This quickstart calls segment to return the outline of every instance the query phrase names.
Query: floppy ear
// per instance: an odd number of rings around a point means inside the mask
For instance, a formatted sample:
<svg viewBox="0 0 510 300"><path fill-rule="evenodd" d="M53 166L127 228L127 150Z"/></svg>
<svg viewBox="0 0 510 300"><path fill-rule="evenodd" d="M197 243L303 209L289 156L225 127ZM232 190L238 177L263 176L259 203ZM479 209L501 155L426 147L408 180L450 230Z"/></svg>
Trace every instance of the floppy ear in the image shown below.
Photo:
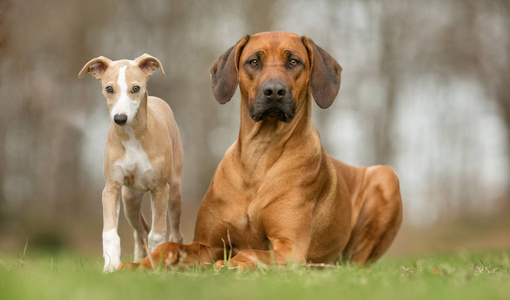
<svg viewBox="0 0 510 300"><path fill-rule="evenodd" d="M148 54L144 53L144 54L134 60L141 69L149 76L151 75L159 68L163 76L165 76L166 75L160 62L158 59Z"/></svg>
<svg viewBox="0 0 510 300"><path fill-rule="evenodd" d="M238 61L242 50L249 40L249 36L246 36L241 39L233 46L223 53L215 62L211 68L210 71L213 93L215 98L220 104L224 104L232 98L237 88L238 82Z"/></svg>
<svg viewBox="0 0 510 300"><path fill-rule="evenodd" d="M302 40L308 51L309 57L311 64L311 71L310 82L312 95L318 106L324 109L329 107L335 99L338 93L340 86L342 69L336 60L323 49L315 44L309 37L303 37Z"/></svg>
<svg viewBox="0 0 510 300"><path fill-rule="evenodd" d="M110 65L112 62L111 60L105 57L101 56L98 57L91 60L86 64L85 65L79 73L78 76L80 78L86 75L90 72L96 79L100 79L106 70Z"/></svg>

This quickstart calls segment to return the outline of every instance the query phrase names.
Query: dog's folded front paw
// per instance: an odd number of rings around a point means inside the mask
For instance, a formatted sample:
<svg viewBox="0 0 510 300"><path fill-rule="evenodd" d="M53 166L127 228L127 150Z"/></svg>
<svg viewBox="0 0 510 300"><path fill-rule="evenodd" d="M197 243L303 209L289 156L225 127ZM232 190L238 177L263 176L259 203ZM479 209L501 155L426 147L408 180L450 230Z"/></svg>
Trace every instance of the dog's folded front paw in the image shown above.
<svg viewBox="0 0 510 300"><path fill-rule="evenodd" d="M225 268L225 261L223 260L218 260L220 261L216 261L213 266L214 270L220 270Z"/></svg>
<svg viewBox="0 0 510 300"><path fill-rule="evenodd" d="M139 263L121 263L117 269L118 271L125 270L138 270L140 268Z"/></svg>
<svg viewBox="0 0 510 300"><path fill-rule="evenodd" d="M230 269L235 269L241 271L249 270L257 268L256 267L255 263L241 261L233 260L228 261L220 260L218 260L213 266L215 270Z"/></svg>

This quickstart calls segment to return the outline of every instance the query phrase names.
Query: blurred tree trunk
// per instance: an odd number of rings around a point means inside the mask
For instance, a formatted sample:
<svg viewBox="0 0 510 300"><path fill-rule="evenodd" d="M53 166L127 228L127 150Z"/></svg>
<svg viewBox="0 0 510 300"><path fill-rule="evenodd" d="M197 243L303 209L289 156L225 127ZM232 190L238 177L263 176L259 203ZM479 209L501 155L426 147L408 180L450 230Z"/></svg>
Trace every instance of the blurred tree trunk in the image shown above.
<svg viewBox="0 0 510 300"><path fill-rule="evenodd" d="M483 44L488 40L483 40L485 32L476 30L472 27L470 28L471 38L470 44L477 46L475 50L475 59L468 62L475 65L475 72L479 77L480 82L485 85L486 90L493 97L497 104L506 130L506 147L508 152L510 149L510 39L508 35L510 31L510 3L505 0L498 0L488 1L483 7L475 0L471 0L469 7L469 14L465 14L465 18L468 18L471 23L481 15L489 13L495 19L504 21L502 27L495 31L498 33L491 32L492 40L487 44ZM510 181L507 185L507 190L504 197L504 205L506 209L510 209ZM510 170L510 154L507 158L507 170ZM490 49L483 54L482 48Z"/></svg>
<svg viewBox="0 0 510 300"><path fill-rule="evenodd" d="M497 81L494 85L494 94L497 104L498 102L503 119L506 129L506 133L507 137L506 142L508 152L510 149L510 62L504 66L500 66L498 73L495 79ZM507 190L504 199L504 204L505 208L510 210L510 181L507 186ZM507 53L510 53L510 42L507 38L506 48ZM508 165L507 170L510 170L510 154L507 159L507 163ZM510 19L510 15L508 12L506 17ZM507 24L510 24L510 22L507 18ZM510 32L510 29L506 32Z"/></svg>
<svg viewBox="0 0 510 300"><path fill-rule="evenodd" d="M274 25L274 20L278 17L274 13L276 1L272 0L251 0L247 2L246 17L245 16L248 31L247 34L255 34L260 32L271 31L275 30Z"/></svg>
<svg viewBox="0 0 510 300"><path fill-rule="evenodd" d="M373 126L374 150L374 162L377 164L393 164L394 147L393 142L394 128L396 119L395 113L397 98L397 93L400 88L399 83L398 54L398 50L401 45L399 34L402 23L400 14L394 12L394 6L381 14L379 27L380 35L380 41L379 74L383 84L384 94L382 94L380 99L375 99L375 101L380 101L379 109L372 112Z"/></svg>
<svg viewBox="0 0 510 300"><path fill-rule="evenodd" d="M0 57L4 57L5 53L5 50L10 28L7 18L9 12L10 4L10 0L0 0ZM3 186L5 169L1 167L6 165L6 156L5 147L3 147L3 141L5 141L6 131L6 124L4 120L3 114L6 114L6 107L0 104L0 168L0 188ZM0 222L6 218L4 216L5 212L4 204L5 200L2 192L0 189ZM2 101L5 103L11 99L3 99ZM0 86L4 83L0 82ZM0 65L2 62L0 60Z"/></svg>
<svg viewBox="0 0 510 300"><path fill-rule="evenodd" d="M7 19L7 15L9 11L10 5L10 0L0 0L0 52L1 54L4 47L4 43L5 43L7 39L9 26Z"/></svg>
<svg viewBox="0 0 510 300"><path fill-rule="evenodd" d="M397 66L397 55L396 53L399 42L397 30L399 24L396 23L394 15L384 15L381 26L381 35L382 51L380 59L380 76L385 82L384 86L386 90L381 100L383 108L378 115L374 118L375 123L374 129L375 137L375 162L378 164L392 164L394 151L393 142L393 138L394 124L396 120L395 115L395 110L397 99L397 92L399 89L399 82Z"/></svg>

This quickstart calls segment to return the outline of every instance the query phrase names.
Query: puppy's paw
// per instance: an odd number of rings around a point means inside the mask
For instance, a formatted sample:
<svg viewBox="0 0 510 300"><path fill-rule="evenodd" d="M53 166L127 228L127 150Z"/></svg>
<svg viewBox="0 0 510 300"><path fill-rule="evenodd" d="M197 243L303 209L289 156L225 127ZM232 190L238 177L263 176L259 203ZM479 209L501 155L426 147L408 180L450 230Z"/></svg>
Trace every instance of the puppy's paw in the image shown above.
<svg viewBox="0 0 510 300"><path fill-rule="evenodd" d="M179 232L175 233L171 233L169 237L169 240L172 242L179 243L183 243L184 239L181 233Z"/></svg>
<svg viewBox="0 0 510 300"><path fill-rule="evenodd" d="M115 271L121 263L120 264L120 261L113 262L115 261L110 261L105 263L103 270L104 273L110 273Z"/></svg>

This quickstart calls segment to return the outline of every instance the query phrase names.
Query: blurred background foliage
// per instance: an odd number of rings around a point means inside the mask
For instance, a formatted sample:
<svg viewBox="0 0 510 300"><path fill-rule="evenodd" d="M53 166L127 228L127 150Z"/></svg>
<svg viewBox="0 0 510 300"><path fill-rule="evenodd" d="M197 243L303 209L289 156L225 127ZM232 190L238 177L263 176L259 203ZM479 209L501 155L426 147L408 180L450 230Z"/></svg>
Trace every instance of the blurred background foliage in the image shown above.
<svg viewBox="0 0 510 300"><path fill-rule="evenodd" d="M400 253L510 247L510 20L510 3L505 0L436 0L426 1L396 0L380 1L232 0L210 1L189 0L99 1L26 1L0 0L0 251L21 251L27 237L33 247L68 249L100 255L102 218L101 193L103 187L102 164L106 132L110 121L99 83L91 76L78 80L77 73L88 60L102 54L111 59L134 58L146 52L160 59L168 76L153 75L148 86L151 94L165 99L173 109L181 132L185 154L183 226L186 242L192 239L196 212L216 167L226 149L237 137L239 118L239 95L222 107L212 97L208 70L217 57L244 35L273 30L289 31L309 36L337 59L344 68L339 96L331 108L323 110L314 105L313 121L320 131L324 147L332 155L348 163L358 165L391 164L400 175L406 219L391 252ZM122 215L120 229L124 252L130 253L132 234Z"/></svg>

